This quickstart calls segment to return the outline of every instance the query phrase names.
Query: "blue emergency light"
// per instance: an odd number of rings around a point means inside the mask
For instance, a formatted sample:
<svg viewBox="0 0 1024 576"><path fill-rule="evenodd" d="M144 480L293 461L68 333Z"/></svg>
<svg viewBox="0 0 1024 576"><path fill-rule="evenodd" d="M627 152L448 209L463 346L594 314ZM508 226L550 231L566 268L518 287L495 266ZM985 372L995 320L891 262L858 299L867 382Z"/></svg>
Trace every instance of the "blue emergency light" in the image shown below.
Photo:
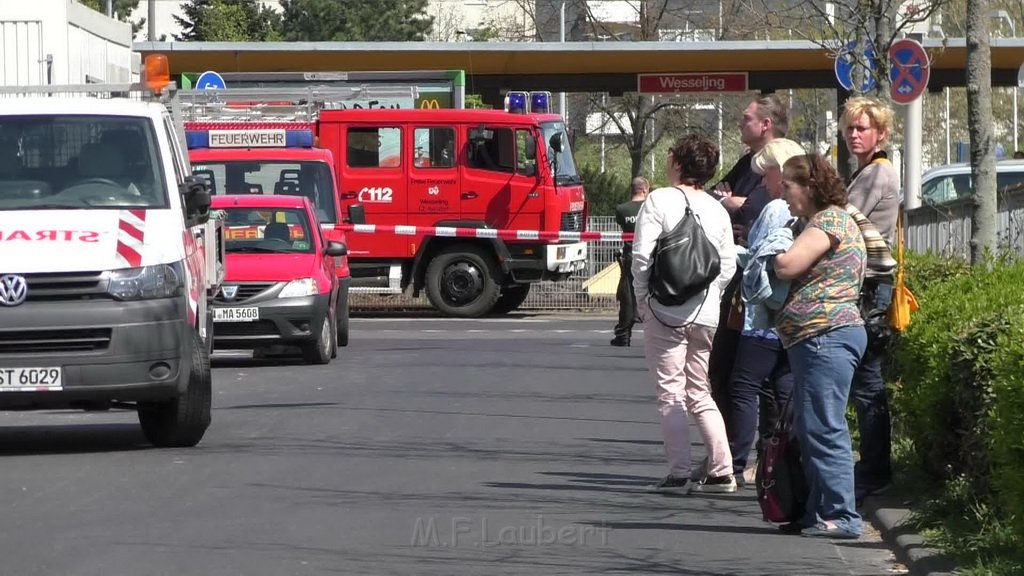
<svg viewBox="0 0 1024 576"><path fill-rule="evenodd" d="M218 133L215 145L211 146L210 130L185 130L187 149L208 148L263 148L274 147L297 148L311 148L315 145L313 131L304 129L290 130L262 129L247 127L247 128L214 130ZM284 135L283 147L280 141L280 132Z"/></svg>
<svg viewBox="0 0 1024 576"><path fill-rule="evenodd" d="M551 93L547 91L542 91L538 92L530 92L530 111L533 113L546 114L551 112L550 104L551 102Z"/></svg>
<svg viewBox="0 0 1024 576"><path fill-rule="evenodd" d="M527 92L510 91L506 95L504 105L505 110L508 112L518 114L524 114L528 112L529 101Z"/></svg>

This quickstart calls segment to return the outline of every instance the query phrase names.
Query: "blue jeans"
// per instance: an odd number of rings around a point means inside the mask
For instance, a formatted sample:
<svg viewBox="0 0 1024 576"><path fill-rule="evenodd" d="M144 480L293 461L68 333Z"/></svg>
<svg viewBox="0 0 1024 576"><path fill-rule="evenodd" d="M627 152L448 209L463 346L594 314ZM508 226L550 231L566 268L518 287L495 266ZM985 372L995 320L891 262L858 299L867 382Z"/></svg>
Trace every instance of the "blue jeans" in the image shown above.
<svg viewBox="0 0 1024 576"><path fill-rule="evenodd" d="M809 496L804 524L811 527L821 521L829 521L850 532L861 533L862 519L856 511L852 446L845 414L854 373L865 351L867 342L866 332L862 326L848 326L834 329L799 342L787 350L795 381L794 394L794 430L801 449L804 470L809 488Z"/></svg>
<svg viewBox="0 0 1024 576"><path fill-rule="evenodd" d="M854 375L851 392L851 396L856 410L860 440L859 445L859 459L855 468L855 479L856 491L859 497L883 487L891 481L891 422L887 391L883 377L883 368L887 347L885 342L874 345L869 345ZM891 279L876 280L868 279L864 284L862 307L866 306L878 310L888 310L892 300L892 290Z"/></svg>
<svg viewBox="0 0 1024 576"><path fill-rule="evenodd" d="M856 465L855 474L856 489L858 493L868 493L881 488L891 481L891 423L887 391L882 374L882 367L886 351L868 349L856 371L852 386L851 394L856 410L860 440L859 445L860 458Z"/></svg>
<svg viewBox="0 0 1024 576"><path fill-rule="evenodd" d="M726 421L734 475L742 475L746 467L751 447L754 443L756 430L762 436L771 431L778 419L779 414L791 395L793 384L786 353L778 339L741 335L733 365L729 389L729 409Z"/></svg>

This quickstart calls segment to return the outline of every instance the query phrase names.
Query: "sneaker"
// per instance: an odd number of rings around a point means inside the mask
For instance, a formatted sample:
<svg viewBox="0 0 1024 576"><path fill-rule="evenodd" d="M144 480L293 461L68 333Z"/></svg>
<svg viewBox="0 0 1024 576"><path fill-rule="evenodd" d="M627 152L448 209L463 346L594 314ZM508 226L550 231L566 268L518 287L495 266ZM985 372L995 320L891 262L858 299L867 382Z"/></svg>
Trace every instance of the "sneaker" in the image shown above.
<svg viewBox="0 0 1024 576"><path fill-rule="evenodd" d="M709 460L706 456L697 467L693 469L690 477L693 482L699 482L707 476L707 472Z"/></svg>
<svg viewBox="0 0 1024 576"><path fill-rule="evenodd" d="M712 493L729 493L736 492L738 488L735 477L731 474L720 476L707 476L693 486L693 491L697 492Z"/></svg>
<svg viewBox="0 0 1024 576"><path fill-rule="evenodd" d="M693 483L689 478L680 478L670 474L649 488L654 492L665 493L688 494L692 491Z"/></svg>

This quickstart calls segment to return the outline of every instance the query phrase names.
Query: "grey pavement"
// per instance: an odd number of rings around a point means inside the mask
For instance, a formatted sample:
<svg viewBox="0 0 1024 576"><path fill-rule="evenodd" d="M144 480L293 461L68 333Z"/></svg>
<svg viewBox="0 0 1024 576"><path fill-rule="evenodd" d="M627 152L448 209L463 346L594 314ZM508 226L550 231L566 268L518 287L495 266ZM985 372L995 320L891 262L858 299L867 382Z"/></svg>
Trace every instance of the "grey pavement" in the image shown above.
<svg viewBox="0 0 1024 576"><path fill-rule="evenodd" d="M653 385L645 370L640 348L610 348L612 318L519 315L503 320L450 320L435 318L354 318L351 344L334 364L319 367L254 360L234 353L217 354L214 422L204 441L195 449L157 450L146 447L132 413L5 413L0 437L5 473L0 478L7 511L0 520L1 574L145 575L424 574L504 574L881 575L905 571L873 529L857 543L786 536L762 520L752 489L726 495L667 497L645 491L665 470ZM704 456L694 428L694 461Z"/></svg>

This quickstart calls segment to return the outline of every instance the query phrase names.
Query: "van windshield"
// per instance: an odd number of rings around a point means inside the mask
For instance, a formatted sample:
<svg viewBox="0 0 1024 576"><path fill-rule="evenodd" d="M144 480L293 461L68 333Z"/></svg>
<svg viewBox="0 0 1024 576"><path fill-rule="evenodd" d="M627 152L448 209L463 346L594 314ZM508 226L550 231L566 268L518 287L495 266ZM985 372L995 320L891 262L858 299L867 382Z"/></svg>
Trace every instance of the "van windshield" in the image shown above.
<svg viewBox="0 0 1024 576"><path fill-rule="evenodd" d="M304 196L310 199L316 210L320 223L337 223L335 192L330 166L323 161L274 161L252 160L222 161L200 161L193 161L193 173L207 181L212 194L266 194Z"/></svg>
<svg viewBox="0 0 1024 576"><path fill-rule="evenodd" d="M558 184L578 184L582 182L578 174L567 132L563 123L559 121L541 123L543 134L544 145L549 147L548 153L549 161L557 159L557 171L554 175ZM550 147L549 143L552 136L557 133L561 133L562 151L556 154Z"/></svg>
<svg viewBox="0 0 1024 576"><path fill-rule="evenodd" d="M0 116L0 210L54 209L165 208L169 205L153 124L147 118L84 115L44 116Z"/></svg>

